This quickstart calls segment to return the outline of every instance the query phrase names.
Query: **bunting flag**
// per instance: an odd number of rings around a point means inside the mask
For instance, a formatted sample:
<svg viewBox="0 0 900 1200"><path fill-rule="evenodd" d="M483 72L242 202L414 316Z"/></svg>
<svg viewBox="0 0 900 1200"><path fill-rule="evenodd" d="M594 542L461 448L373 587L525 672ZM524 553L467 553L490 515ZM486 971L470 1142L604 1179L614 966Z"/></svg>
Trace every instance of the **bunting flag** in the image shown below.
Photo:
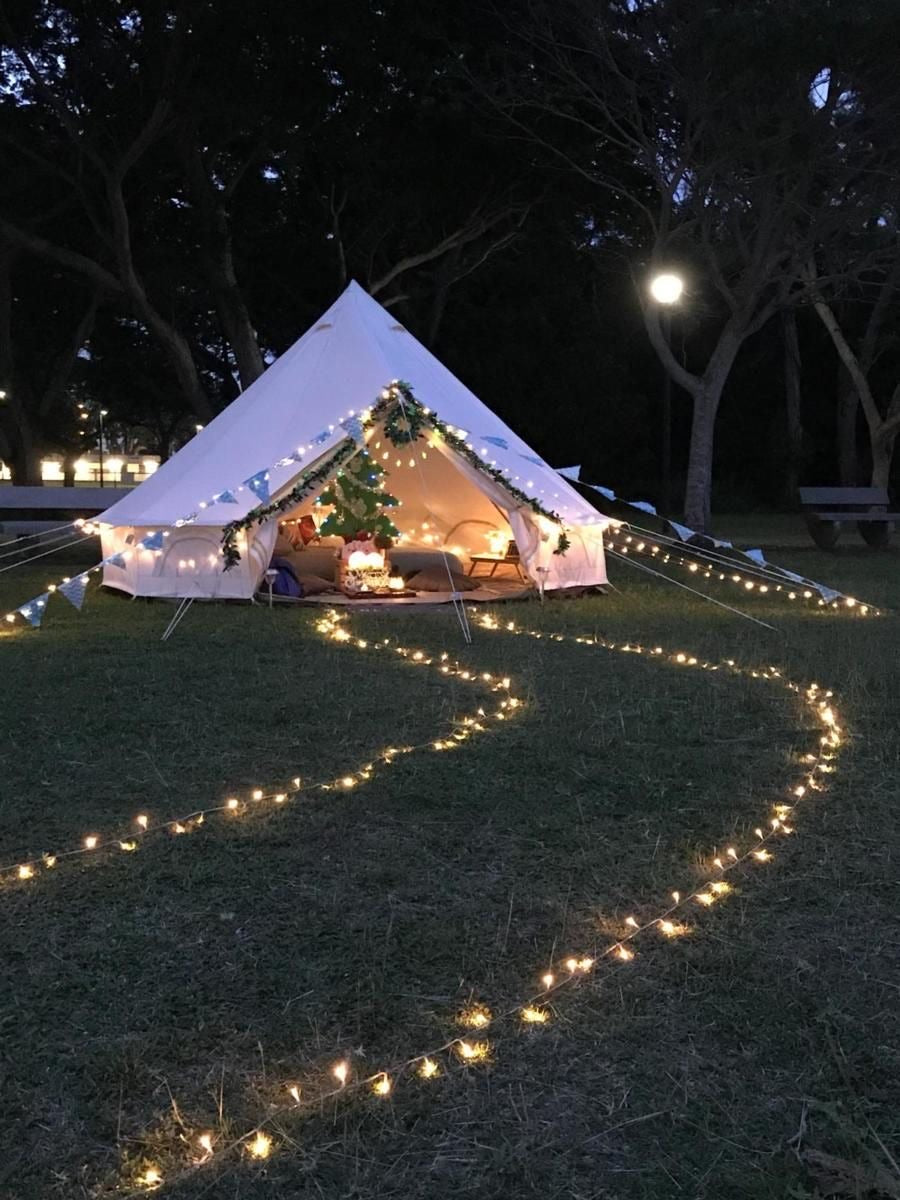
<svg viewBox="0 0 900 1200"><path fill-rule="evenodd" d="M139 542L139 546L145 549L152 550L158 550L162 549L163 543L163 534L160 530L147 535Z"/></svg>
<svg viewBox="0 0 900 1200"><path fill-rule="evenodd" d="M484 435L481 439L483 442L505 450L509 448L506 439L496 436L488 436ZM541 460L535 460L539 462Z"/></svg>
<svg viewBox="0 0 900 1200"><path fill-rule="evenodd" d="M260 470L248 479L243 482L257 497L263 503L267 503L269 499L269 488L268 486L269 474L268 470Z"/></svg>
<svg viewBox="0 0 900 1200"><path fill-rule="evenodd" d="M844 595L840 592L821 584L815 584L816 589L824 600L829 604Z"/></svg>
<svg viewBox="0 0 900 1200"><path fill-rule="evenodd" d="M27 620L32 627L39 628L41 624L50 593L46 592L19 607L16 611Z"/></svg>
<svg viewBox="0 0 900 1200"><path fill-rule="evenodd" d="M341 428L345 430L353 439L357 444L363 444L365 440L364 433L364 427L361 419L357 417L348 418L340 422Z"/></svg>
<svg viewBox="0 0 900 1200"><path fill-rule="evenodd" d="M612 490L599 485L588 484L587 485L610 501L613 502L617 500L617 496Z"/></svg>
<svg viewBox="0 0 900 1200"><path fill-rule="evenodd" d="M59 585L57 589L79 612L82 608L88 583L88 575L79 575Z"/></svg>
<svg viewBox="0 0 900 1200"><path fill-rule="evenodd" d="M776 569L783 575L798 584L805 584L806 580L805 577L787 569L779 566Z"/></svg>
<svg viewBox="0 0 900 1200"><path fill-rule="evenodd" d="M122 553L118 552L104 559L102 565L109 565L124 569L126 568L126 561Z"/></svg>
<svg viewBox="0 0 900 1200"><path fill-rule="evenodd" d="M568 479L575 481L579 481L581 466L577 465L572 467L558 468L557 473Z"/></svg>
<svg viewBox="0 0 900 1200"><path fill-rule="evenodd" d="M535 465L540 466L545 465L543 460L533 455L520 453L519 456L525 460Z"/></svg>
<svg viewBox="0 0 900 1200"><path fill-rule="evenodd" d="M740 552L747 558L761 566L765 566L768 565L761 549L749 549Z"/></svg>
<svg viewBox="0 0 900 1200"><path fill-rule="evenodd" d="M237 499L231 491L226 489L213 497L215 503L232 504L238 503Z"/></svg>
<svg viewBox="0 0 900 1200"><path fill-rule="evenodd" d="M657 510L651 503L644 501L633 501L628 502L630 506L654 516L657 516Z"/></svg>
<svg viewBox="0 0 900 1200"><path fill-rule="evenodd" d="M669 526L675 531L676 535L681 541L687 542L696 535L694 530L673 520L669 519L668 522Z"/></svg>
<svg viewBox="0 0 900 1200"><path fill-rule="evenodd" d="M328 430L318 433L312 440L312 445L321 445L330 440L331 434Z"/></svg>

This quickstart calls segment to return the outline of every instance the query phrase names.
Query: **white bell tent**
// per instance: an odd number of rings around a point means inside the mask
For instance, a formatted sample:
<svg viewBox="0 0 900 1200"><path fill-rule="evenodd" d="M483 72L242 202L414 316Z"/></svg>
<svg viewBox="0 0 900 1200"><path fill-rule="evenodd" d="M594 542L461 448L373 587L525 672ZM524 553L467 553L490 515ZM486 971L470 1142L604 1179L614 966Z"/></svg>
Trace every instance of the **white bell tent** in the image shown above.
<svg viewBox="0 0 900 1200"><path fill-rule="evenodd" d="M487 552L498 530L515 540L522 569L532 583L548 590L607 583L603 545L604 518L356 283L351 283L326 313L254 383L144 483L99 516L104 553L104 583L134 595L202 599L251 598L270 562L280 519L308 511L328 480L318 477L307 501L288 513L275 514L240 531L235 544L241 559L227 571L221 544L225 527L264 503L285 496L331 460L344 444L348 455L363 445L387 469L386 487L401 503L391 513L405 548L452 552L460 559ZM364 433L359 419L395 380L407 381L417 402L454 433L448 440L430 429L405 446L385 437L383 421L369 421ZM570 546L557 554L562 529Z"/></svg>

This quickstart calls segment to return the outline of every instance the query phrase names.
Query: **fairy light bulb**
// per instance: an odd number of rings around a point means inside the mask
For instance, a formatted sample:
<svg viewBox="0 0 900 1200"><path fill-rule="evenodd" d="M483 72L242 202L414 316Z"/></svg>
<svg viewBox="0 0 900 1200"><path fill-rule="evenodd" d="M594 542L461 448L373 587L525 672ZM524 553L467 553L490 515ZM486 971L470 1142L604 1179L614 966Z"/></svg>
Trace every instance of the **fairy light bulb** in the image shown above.
<svg viewBox="0 0 900 1200"><path fill-rule="evenodd" d="M553 984L555 980L554 974L547 972L541 977L541 981L546 988L550 988Z"/></svg>
<svg viewBox="0 0 900 1200"><path fill-rule="evenodd" d="M207 1132L199 1136L197 1140L200 1148L203 1152L203 1157L200 1161L204 1161L213 1155L213 1135Z"/></svg>
<svg viewBox="0 0 900 1200"><path fill-rule="evenodd" d="M467 1027L477 1029L485 1028L490 1023L492 1016L489 1010L482 1007L473 1007L462 1012L460 1016L460 1023Z"/></svg>
<svg viewBox="0 0 900 1200"><path fill-rule="evenodd" d="M259 1159L265 1159L270 1155L272 1147L272 1142L269 1136L260 1130L256 1132L255 1136L248 1144L248 1150L252 1157Z"/></svg>
<svg viewBox="0 0 900 1200"><path fill-rule="evenodd" d="M160 1186L163 1182L163 1177L160 1171L154 1166L148 1166L136 1181L141 1187L154 1188Z"/></svg>
<svg viewBox="0 0 900 1200"><path fill-rule="evenodd" d="M531 1006L527 1006L521 1010L521 1018L525 1023L532 1024L544 1024L548 1022L549 1018L549 1014L547 1010Z"/></svg>
<svg viewBox="0 0 900 1200"><path fill-rule="evenodd" d="M239 805L239 801L235 798L229 798L226 802L226 809L229 811L234 811L238 809Z"/></svg>
<svg viewBox="0 0 900 1200"><path fill-rule="evenodd" d="M425 1079L433 1078L437 1074L439 1070L438 1064L429 1058L425 1057L422 1061L418 1071L419 1076Z"/></svg>
<svg viewBox="0 0 900 1200"><path fill-rule="evenodd" d="M23 864L18 867L17 875L20 880L26 880L32 878L34 875L34 870L30 864Z"/></svg>
<svg viewBox="0 0 900 1200"><path fill-rule="evenodd" d="M46 868L51 869L56 866L57 860L57 856L50 854L48 854L43 856L42 860L43 864Z"/></svg>
<svg viewBox="0 0 900 1200"><path fill-rule="evenodd" d="M287 1087L287 1091L295 1102L295 1103L299 1104L301 1100L301 1091L299 1086L295 1084L292 1084Z"/></svg>
<svg viewBox="0 0 900 1200"><path fill-rule="evenodd" d="M616 955L620 960L626 962L634 960L634 952L621 944L616 947Z"/></svg>
<svg viewBox="0 0 900 1200"><path fill-rule="evenodd" d="M332 1069L333 1076L337 1079L341 1086L345 1085L349 1072L349 1064L344 1060L337 1062Z"/></svg>
<svg viewBox="0 0 900 1200"><path fill-rule="evenodd" d="M147 830L149 822L148 816L144 814L136 816L136 822L141 829L145 831Z"/></svg>
<svg viewBox="0 0 900 1200"><path fill-rule="evenodd" d="M372 1089L376 1095L384 1097L390 1094L392 1086L391 1081L387 1073L383 1073L373 1082Z"/></svg>
<svg viewBox="0 0 900 1200"><path fill-rule="evenodd" d="M92 850L96 848L98 844L98 837L95 835L88 835L84 840L84 847L88 850Z"/></svg>
<svg viewBox="0 0 900 1200"><path fill-rule="evenodd" d="M261 801L264 794L262 790L257 788L253 790L252 795L252 799L255 801Z"/></svg>
<svg viewBox="0 0 900 1200"><path fill-rule="evenodd" d="M458 1053L464 1061L473 1062L486 1058L489 1050L488 1044L484 1042L476 1042L472 1043L465 1041L460 1041L457 1045Z"/></svg>
<svg viewBox="0 0 900 1200"><path fill-rule="evenodd" d="M639 929L639 924L636 919L632 916L627 916L624 923L628 926L633 929Z"/></svg>

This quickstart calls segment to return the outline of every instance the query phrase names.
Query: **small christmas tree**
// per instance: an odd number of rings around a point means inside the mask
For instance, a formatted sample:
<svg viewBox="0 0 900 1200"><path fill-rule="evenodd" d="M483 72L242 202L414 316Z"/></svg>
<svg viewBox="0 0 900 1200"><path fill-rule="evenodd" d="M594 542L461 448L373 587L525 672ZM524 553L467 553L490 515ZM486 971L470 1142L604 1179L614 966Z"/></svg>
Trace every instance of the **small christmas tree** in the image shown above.
<svg viewBox="0 0 900 1200"><path fill-rule="evenodd" d="M391 539L398 536L398 531L383 509L397 506L397 499L383 490L382 483L387 472L363 450L340 471L331 485L320 495L319 502L323 505L333 505L333 510L319 527L320 536L341 536L348 542L357 538L360 534Z"/></svg>

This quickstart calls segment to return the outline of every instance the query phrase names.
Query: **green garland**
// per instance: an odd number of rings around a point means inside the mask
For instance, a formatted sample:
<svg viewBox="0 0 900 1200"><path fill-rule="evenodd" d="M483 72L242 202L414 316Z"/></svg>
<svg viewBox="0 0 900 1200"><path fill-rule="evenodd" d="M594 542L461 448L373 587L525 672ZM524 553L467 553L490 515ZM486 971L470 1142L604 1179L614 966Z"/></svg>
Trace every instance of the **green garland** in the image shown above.
<svg viewBox="0 0 900 1200"><path fill-rule="evenodd" d="M349 437L342 441L331 455L314 470L308 470L302 473L291 490L278 500L254 508L243 517L233 521L224 527L221 545L225 563L224 570L228 571L240 561L241 555L237 548L237 539L239 532L262 522L272 515L285 511L293 507L332 476L338 466L357 452L357 443Z"/></svg>
<svg viewBox="0 0 900 1200"><path fill-rule="evenodd" d="M382 420L385 436L396 446L404 446L419 439L426 427L431 428L457 453L524 505L560 526L555 555L564 555L571 544L560 516L517 487L499 470L484 461L444 422L434 413L426 410L415 397L409 384L401 380L396 380L383 390L377 402L363 417L364 429L369 430L377 421ZM238 533L296 505L321 483L328 479L342 462L356 454L360 448L351 437L341 442L329 458L314 471L304 472L291 490L278 500L255 508L243 517L232 522L224 528L222 542L226 572L241 560L236 544Z"/></svg>
<svg viewBox="0 0 900 1200"><path fill-rule="evenodd" d="M501 471L487 463L478 455L433 412L427 412L415 397L409 384L397 379L382 393L381 397L364 421L367 430L377 419L383 419L384 434L396 445L404 445L418 437L425 426L429 426L443 438L452 449L463 457L474 467L491 478L507 492L532 510L559 525L561 529L554 554L562 556L571 545L559 514L546 508L536 499L515 486ZM399 438L391 432L399 428ZM412 430L415 436L409 436Z"/></svg>

